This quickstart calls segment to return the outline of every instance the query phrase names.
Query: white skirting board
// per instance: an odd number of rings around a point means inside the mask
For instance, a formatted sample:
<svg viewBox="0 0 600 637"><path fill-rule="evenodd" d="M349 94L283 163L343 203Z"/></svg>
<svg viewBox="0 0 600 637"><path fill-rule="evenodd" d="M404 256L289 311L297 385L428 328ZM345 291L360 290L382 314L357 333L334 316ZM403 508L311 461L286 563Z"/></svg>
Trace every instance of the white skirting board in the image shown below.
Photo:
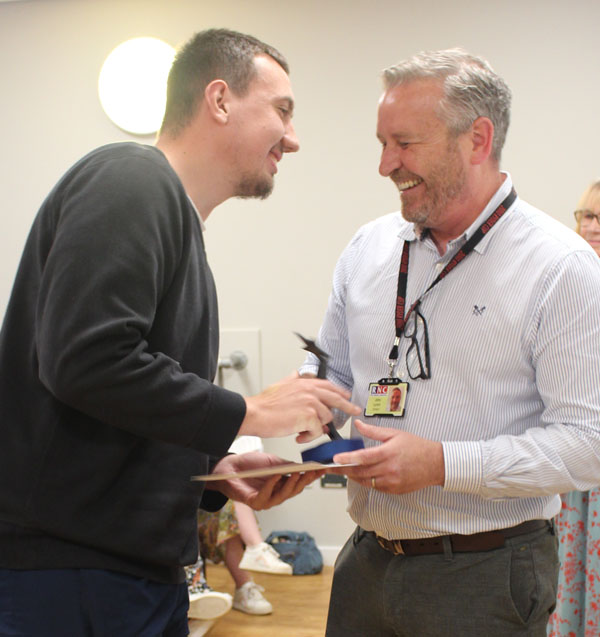
<svg viewBox="0 0 600 637"><path fill-rule="evenodd" d="M319 549L323 558L323 562L325 566L333 566L335 562L336 558L342 547L340 546L318 546Z"/></svg>

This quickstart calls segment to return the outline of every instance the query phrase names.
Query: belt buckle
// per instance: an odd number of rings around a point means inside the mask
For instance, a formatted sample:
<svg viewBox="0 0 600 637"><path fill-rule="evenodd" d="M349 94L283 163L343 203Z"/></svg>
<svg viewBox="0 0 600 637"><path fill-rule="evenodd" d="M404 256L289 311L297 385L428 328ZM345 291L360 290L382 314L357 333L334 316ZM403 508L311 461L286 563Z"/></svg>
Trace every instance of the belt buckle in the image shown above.
<svg viewBox="0 0 600 637"><path fill-rule="evenodd" d="M402 546L402 541L400 540L393 540L392 543L394 549L393 551L394 555L405 555L404 550Z"/></svg>
<svg viewBox="0 0 600 637"><path fill-rule="evenodd" d="M377 542L383 549L388 551L395 555L405 555L402 545L401 540L390 540L386 538L376 535Z"/></svg>

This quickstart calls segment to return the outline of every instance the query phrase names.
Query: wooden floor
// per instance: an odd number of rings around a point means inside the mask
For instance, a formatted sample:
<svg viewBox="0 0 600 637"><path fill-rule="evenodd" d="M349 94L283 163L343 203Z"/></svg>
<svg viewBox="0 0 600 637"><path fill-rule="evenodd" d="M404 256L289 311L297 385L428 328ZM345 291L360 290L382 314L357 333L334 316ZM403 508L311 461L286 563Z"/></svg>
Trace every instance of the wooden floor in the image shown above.
<svg viewBox="0 0 600 637"><path fill-rule="evenodd" d="M253 579L265 588L264 596L270 601L274 609L272 615L260 616L249 615L233 609L218 620L206 634L210 637L324 637L333 568L325 566L321 574L316 575L286 576L257 573L252 573ZM234 583L224 565L209 565L207 567L207 579L213 590L234 594Z"/></svg>

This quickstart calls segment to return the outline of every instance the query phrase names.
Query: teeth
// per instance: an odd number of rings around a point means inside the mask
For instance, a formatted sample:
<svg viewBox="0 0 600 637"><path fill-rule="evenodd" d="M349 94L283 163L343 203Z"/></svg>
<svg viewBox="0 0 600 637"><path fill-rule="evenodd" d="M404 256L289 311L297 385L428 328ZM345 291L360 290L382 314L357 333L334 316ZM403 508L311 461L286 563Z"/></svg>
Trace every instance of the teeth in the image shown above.
<svg viewBox="0 0 600 637"><path fill-rule="evenodd" d="M410 180L398 183L397 184L398 190L402 191L415 186L419 184L424 180L421 179L413 179L415 180Z"/></svg>

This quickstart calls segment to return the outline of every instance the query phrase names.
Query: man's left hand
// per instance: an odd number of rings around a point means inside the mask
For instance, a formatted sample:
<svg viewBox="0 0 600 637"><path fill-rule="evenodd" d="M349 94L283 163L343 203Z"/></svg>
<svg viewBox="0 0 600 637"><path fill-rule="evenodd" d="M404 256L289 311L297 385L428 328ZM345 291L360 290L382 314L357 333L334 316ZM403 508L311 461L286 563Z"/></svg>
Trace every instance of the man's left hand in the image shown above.
<svg viewBox="0 0 600 637"><path fill-rule="evenodd" d="M333 458L334 462L345 464L358 463L359 466L340 469L329 469L330 472L341 473L364 486L385 492L398 494L416 491L429 486L443 486L445 477L442 443L425 439L404 431L370 425L356 419L355 424L358 430L363 436L380 442L382 444L366 449L338 454Z"/></svg>
<svg viewBox="0 0 600 637"><path fill-rule="evenodd" d="M240 479L221 480L207 483L207 488L218 490L232 500L244 503L256 510L263 510L273 507L298 494L309 484L324 474L326 470L299 472L286 475L278 475ZM250 452L237 455L233 454L225 457L218 462L213 470L213 474L238 472L253 469L265 468L290 463L277 456L261 452Z"/></svg>

